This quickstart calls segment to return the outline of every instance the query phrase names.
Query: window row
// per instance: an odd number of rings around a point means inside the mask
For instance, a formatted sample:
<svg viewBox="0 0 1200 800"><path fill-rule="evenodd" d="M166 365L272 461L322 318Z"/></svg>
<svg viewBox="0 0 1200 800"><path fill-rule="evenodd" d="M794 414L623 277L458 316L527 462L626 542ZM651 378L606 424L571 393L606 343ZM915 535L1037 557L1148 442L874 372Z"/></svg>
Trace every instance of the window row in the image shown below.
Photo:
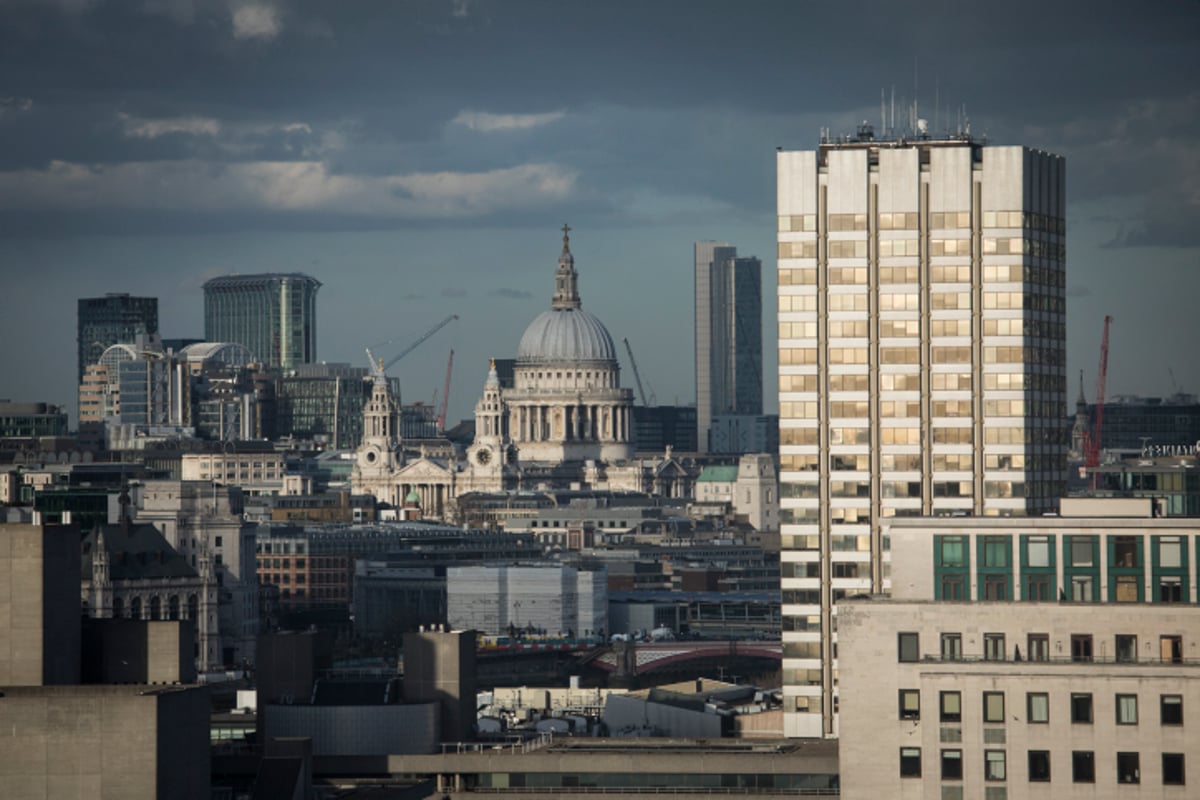
<svg viewBox="0 0 1200 800"><path fill-rule="evenodd" d="M1126 663L1184 663L1184 643L1182 634L1164 634L1159 636L1157 657L1143 657L1138 651L1138 636L1134 634L1115 634L1113 656L1097 656L1093 634L1069 634L1069 653L1061 653L1063 646L1061 641L1056 645L1060 652L1051 656L1050 637L1048 633L1029 633L1026 638L1026 652L1022 655L1019 645L1014 645L1011 660L1036 662L1069 661L1077 663L1103 662ZM1009 661L1006 634L998 632L984 632L982 636L982 661ZM940 636L939 658L943 661L963 661L964 657L961 632L942 632ZM900 632L898 636L898 661L903 662L915 662L920 660L919 634L915 632ZM987 587L1002 576L985 575L981 577ZM1147 651L1153 645L1146 641Z"/></svg>
<svg viewBox="0 0 1200 800"><path fill-rule="evenodd" d="M1115 760L1117 784L1141 784L1141 761L1139 752L1117 752ZM1094 751L1071 751L1071 780L1076 783L1096 783L1096 761ZM1051 752L1046 750L1029 750L1027 754L1027 777L1030 782L1047 782L1052 780ZM1163 785L1185 785L1185 758L1183 753L1161 753L1161 776ZM941 749L939 761L941 781L959 781L963 779L963 751L959 749ZM988 781L1004 781L1008 779L1007 750L984 750L984 779ZM920 747L901 747L899 753L899 773L902 778L922 778L922 752Z"/></svg>
<svg viewBox="0 0 1200 800"><path fill-rule="evenodd" d="M1139 698L1137 694L1117 693L1114 697L1114 722L1119 725L1139 725ZM1004 691L984 691L982 695L982 722L989 724L1005 724L1007 720L1005 708L1006 698ZM1050 720L1050 695L1046 692L1026 692L1025 721L1030 724L1048 724ZM1092 693L1072 692L1069 697L1068 716L1073 724L1092 724L1094 720L1094 699ZM938 697L938 720L944 723L957 723L962 721L962 691L940 691ZM1183 725L1183 697L1178 694L1160 694L1159 699L1159 724L1166 726ZM899 689L898 694L898 711L900 720L921 720L921 694L919 689ZM1021 721L1014 712L1012 721Z"/></svg>

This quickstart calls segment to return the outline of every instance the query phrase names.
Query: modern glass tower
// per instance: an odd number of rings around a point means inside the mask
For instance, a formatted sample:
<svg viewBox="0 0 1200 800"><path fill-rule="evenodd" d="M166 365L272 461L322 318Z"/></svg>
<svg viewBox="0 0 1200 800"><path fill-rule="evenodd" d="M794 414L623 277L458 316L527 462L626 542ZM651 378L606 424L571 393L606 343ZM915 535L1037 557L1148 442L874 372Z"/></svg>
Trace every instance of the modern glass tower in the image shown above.
<svg viewBox="0 0 1200 800"><path fill-rule="evenodd" d="M121 293L109 293L101 298L79 298L77 317L78 367L77 384L82 382L87 365L95 364L109 346L120 343L133 344L139 335L158 334L158 310L157 297L136 297Z"/></svg>
<svg viewBox="0 0 1200 800"><path fill-rule="evenodd" d="M1061 157L1023 147L986 146L968 136L879 138L865 125L855 137L823 141L816 150L778 152L778 286L784 709L786 735L800 737L836 736L837 700L836 602L848 595L889 590L887 519L902 516L1022 516L1054 511L1065 487L1065 163Z"/></svg>
<svg viewBox="0 0 1200 800"><path fill-rule="evenodd" d="M299 273L282 274L271 273L254 275L231 275L211 279L204 284L205 306L205 339L209 341L238 343L248 348L257 360L269 366L288 368L298 364L316 362L316 296L321 284L313 278Z"/></svg>
<svg viewBox="0 0 1200 800"><path fill-rule="evenodd" d="M735 247L720 242L702 241L694 244L695 280L695 344L697 411L697 446L702 453L710 451L710 432L714 416L727 414L753 416L762 414L762 264L755 257L739 258Z"/></svg>

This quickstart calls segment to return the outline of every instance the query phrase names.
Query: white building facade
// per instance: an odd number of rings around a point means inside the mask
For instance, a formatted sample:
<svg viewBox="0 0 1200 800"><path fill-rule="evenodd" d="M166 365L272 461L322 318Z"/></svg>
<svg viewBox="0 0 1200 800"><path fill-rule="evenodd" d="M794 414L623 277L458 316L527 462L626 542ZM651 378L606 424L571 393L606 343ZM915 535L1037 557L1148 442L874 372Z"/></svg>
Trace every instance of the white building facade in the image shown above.
<svg viewBox="0 0 1200 800"><path fill-rule="evenodd" d="M836 735L836 602L847 594L886 591L884 522L892 517L958 513L979 516L1026 515L1052 510L1063 493L1065 474L1065 172L1063 158L1027 148L986 146L969 138L877 140L865 126L855 138L822 142L818 150L778 152L778 311L785 732L797 738Z"/></svg>
<svg viewBox="0 0 1200 800"><path fill-rule="evenodd" d="M580 636L607 632L607 575L604 569L591 571L562 566L465 566L447 568L447 618L450 626L457 630L475 630L490 635L526 632L555 636L570 633Z"/></svg>

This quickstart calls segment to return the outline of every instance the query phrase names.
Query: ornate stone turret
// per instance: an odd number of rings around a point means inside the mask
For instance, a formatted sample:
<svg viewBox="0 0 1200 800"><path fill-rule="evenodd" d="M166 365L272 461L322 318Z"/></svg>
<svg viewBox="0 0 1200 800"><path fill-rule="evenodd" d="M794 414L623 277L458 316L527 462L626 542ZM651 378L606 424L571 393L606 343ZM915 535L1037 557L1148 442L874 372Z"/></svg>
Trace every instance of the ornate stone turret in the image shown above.
<svg viewBox="0 0 1200 800"><path fill-rule="evenodd" d="M563 224L563 249L560 255L556 272L556 289L552 304L552 309L577 309L582 306L577 287L577 274L574 268L574 260L569 247L569 225Z"/></svg>

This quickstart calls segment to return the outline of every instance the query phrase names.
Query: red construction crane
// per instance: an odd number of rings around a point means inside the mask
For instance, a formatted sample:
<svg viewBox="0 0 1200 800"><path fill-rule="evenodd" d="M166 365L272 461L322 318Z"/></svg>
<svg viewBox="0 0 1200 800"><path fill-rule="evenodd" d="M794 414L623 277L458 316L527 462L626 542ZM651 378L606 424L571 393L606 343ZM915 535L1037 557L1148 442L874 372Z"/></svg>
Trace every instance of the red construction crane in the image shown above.
<svg viewBox="0 0 1200 800"><path fill-rule="evenodd" d="M1112 317L1107 315L1104 320L1104 326L1097 382L1096 409L1093 428L1088 434L1085 441L1085 465L1090 468L1098 466L1099 462L1102 438L1106 380L1109 350L1109 334Z"/></svg>
<svg viewBox="0 0 1200 800"><path fill-rule="evenodd" d="M443 394L441 409L437 419L437 428L439 432L444 432L449 399L454 351L455 350L451 349L449 355L446 372Z"/></svg>

